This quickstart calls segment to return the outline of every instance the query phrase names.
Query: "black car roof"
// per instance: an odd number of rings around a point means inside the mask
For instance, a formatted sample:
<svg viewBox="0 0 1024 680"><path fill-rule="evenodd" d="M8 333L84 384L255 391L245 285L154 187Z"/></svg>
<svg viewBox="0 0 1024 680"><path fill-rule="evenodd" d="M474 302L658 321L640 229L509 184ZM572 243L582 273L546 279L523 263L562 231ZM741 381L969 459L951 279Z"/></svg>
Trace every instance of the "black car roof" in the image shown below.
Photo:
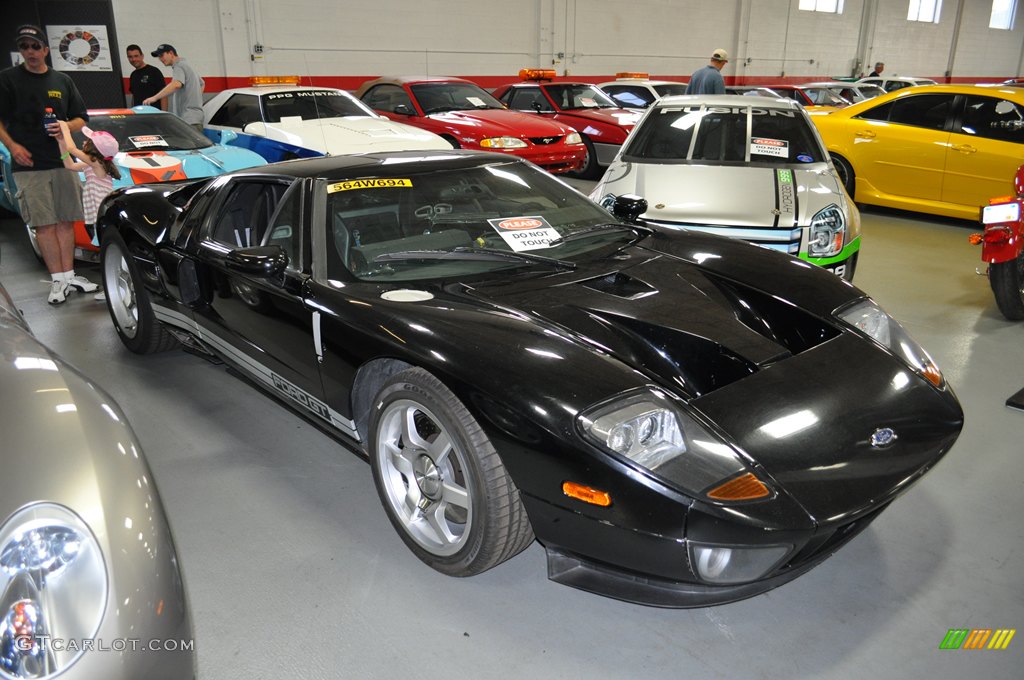
<svg viewBox="0 0 1024 680"><path fill-rule="evenodd" d="M523 163L518 158L496 153L453 149L447 150L411 151L328 156L287 161L240 170L236 174L319 178L327 180L338 180L372 173L377 176L399 176L410 173L471 168L498 163Z"/></svg>

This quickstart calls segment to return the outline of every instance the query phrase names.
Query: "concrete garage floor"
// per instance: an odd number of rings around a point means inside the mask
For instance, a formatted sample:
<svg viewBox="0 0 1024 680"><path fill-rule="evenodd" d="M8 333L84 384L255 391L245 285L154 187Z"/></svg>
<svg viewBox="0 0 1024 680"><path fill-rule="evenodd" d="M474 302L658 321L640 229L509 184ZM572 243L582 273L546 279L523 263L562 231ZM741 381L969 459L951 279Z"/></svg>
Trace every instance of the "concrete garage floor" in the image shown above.
<svg viewBox="0 0 1024 680"><path fill-rule="evenodd" d="M145 358L126 352L115 336L104 304L80 294L59 308L46 305L47 277L30 252L23 230L13 218L0 221L0 276L40 338L111 392L124 408L144 446L176 537L193 611L201 680L277 678L609 678L1020 678L1024 660L1024 631L1003 651L939 651L939 645L949 628L1024 628L1024 445L1024 413L1004 407L1006 398L1024 386L1024 323L1008 323L998 313L986 279L975 274L981 252L966 242L973 225L905 213L864 210L864 243L856 283L895 315L934 356L961 398L967 417L962 437L947 458L849 545L809 574L768 594L725 606L693 610L661 610L618 602L547 582L543 550L537 543L505 565L468 580L439 575L416 560L392 529L376 497L368 464L277 402L218 367L180 350Z"/></svg>

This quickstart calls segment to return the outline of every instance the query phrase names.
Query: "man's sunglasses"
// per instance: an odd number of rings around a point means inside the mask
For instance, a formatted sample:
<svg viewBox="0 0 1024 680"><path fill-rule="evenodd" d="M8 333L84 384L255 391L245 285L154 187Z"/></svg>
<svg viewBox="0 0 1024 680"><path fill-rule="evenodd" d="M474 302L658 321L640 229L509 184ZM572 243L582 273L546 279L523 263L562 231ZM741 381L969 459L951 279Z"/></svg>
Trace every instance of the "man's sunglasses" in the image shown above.
<svg viewBox="0 0 1024 680"><path fill-rule="evenodd" d="M32 50L36 51L40 51L44 48L40 43L19 43L18 46L19 50L24 51Z"/></svg>

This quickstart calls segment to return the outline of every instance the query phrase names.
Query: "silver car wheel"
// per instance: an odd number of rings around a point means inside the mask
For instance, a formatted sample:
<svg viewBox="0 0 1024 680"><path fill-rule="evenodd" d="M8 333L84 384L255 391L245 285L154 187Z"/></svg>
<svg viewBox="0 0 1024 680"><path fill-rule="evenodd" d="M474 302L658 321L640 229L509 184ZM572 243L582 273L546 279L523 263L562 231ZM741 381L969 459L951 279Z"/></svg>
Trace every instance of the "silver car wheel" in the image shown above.
<svg viewBox="0 0 1024 680"><path fill-rule="evenodd" d="M136 293L127 261L124 254L118 244L111 242L104 265L104 285L110 309L115 321L123 334L129 338L134 338L138 332L139 312Z"/></svg>
<svg viewBox="0 0 1024 680"><path fill-rule="evenodd" d="M388 405L379 419L376 454L387 503L407 533L419 546L435 556L449 556L459 551L466 542L473 519L473 502L466 485L466 457L437 417L421 404L403 398Z"/></svg>

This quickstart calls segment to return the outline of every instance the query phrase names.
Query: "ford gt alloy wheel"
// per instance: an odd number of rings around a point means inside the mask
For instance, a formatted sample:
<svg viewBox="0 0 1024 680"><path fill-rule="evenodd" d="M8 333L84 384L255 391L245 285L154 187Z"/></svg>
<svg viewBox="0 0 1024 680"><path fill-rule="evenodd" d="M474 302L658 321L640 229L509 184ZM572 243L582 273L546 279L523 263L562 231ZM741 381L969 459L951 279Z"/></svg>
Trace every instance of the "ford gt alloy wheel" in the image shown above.
<svg viewBox="0 0 1024 680"><path fill-rule="evenodd" d="M483 430L457 397L430 373L416 367L391 376L375 398L370 424L371 463L378 493L391 521L407 546L423 561L443 574L466 576L480 573L506 560L526 548L534 538L519 493Z"/></svg>
<svg viewBox="0 0 1024 680"><path fill-rule="evenodd" d="M114 232L104 237L101 254L102 272L107 305L117 333L125 346L134 353L145 354L168 350L177 345L176 339L156 320L146 291L140 279L135 265L121 237Z"/></svg>

